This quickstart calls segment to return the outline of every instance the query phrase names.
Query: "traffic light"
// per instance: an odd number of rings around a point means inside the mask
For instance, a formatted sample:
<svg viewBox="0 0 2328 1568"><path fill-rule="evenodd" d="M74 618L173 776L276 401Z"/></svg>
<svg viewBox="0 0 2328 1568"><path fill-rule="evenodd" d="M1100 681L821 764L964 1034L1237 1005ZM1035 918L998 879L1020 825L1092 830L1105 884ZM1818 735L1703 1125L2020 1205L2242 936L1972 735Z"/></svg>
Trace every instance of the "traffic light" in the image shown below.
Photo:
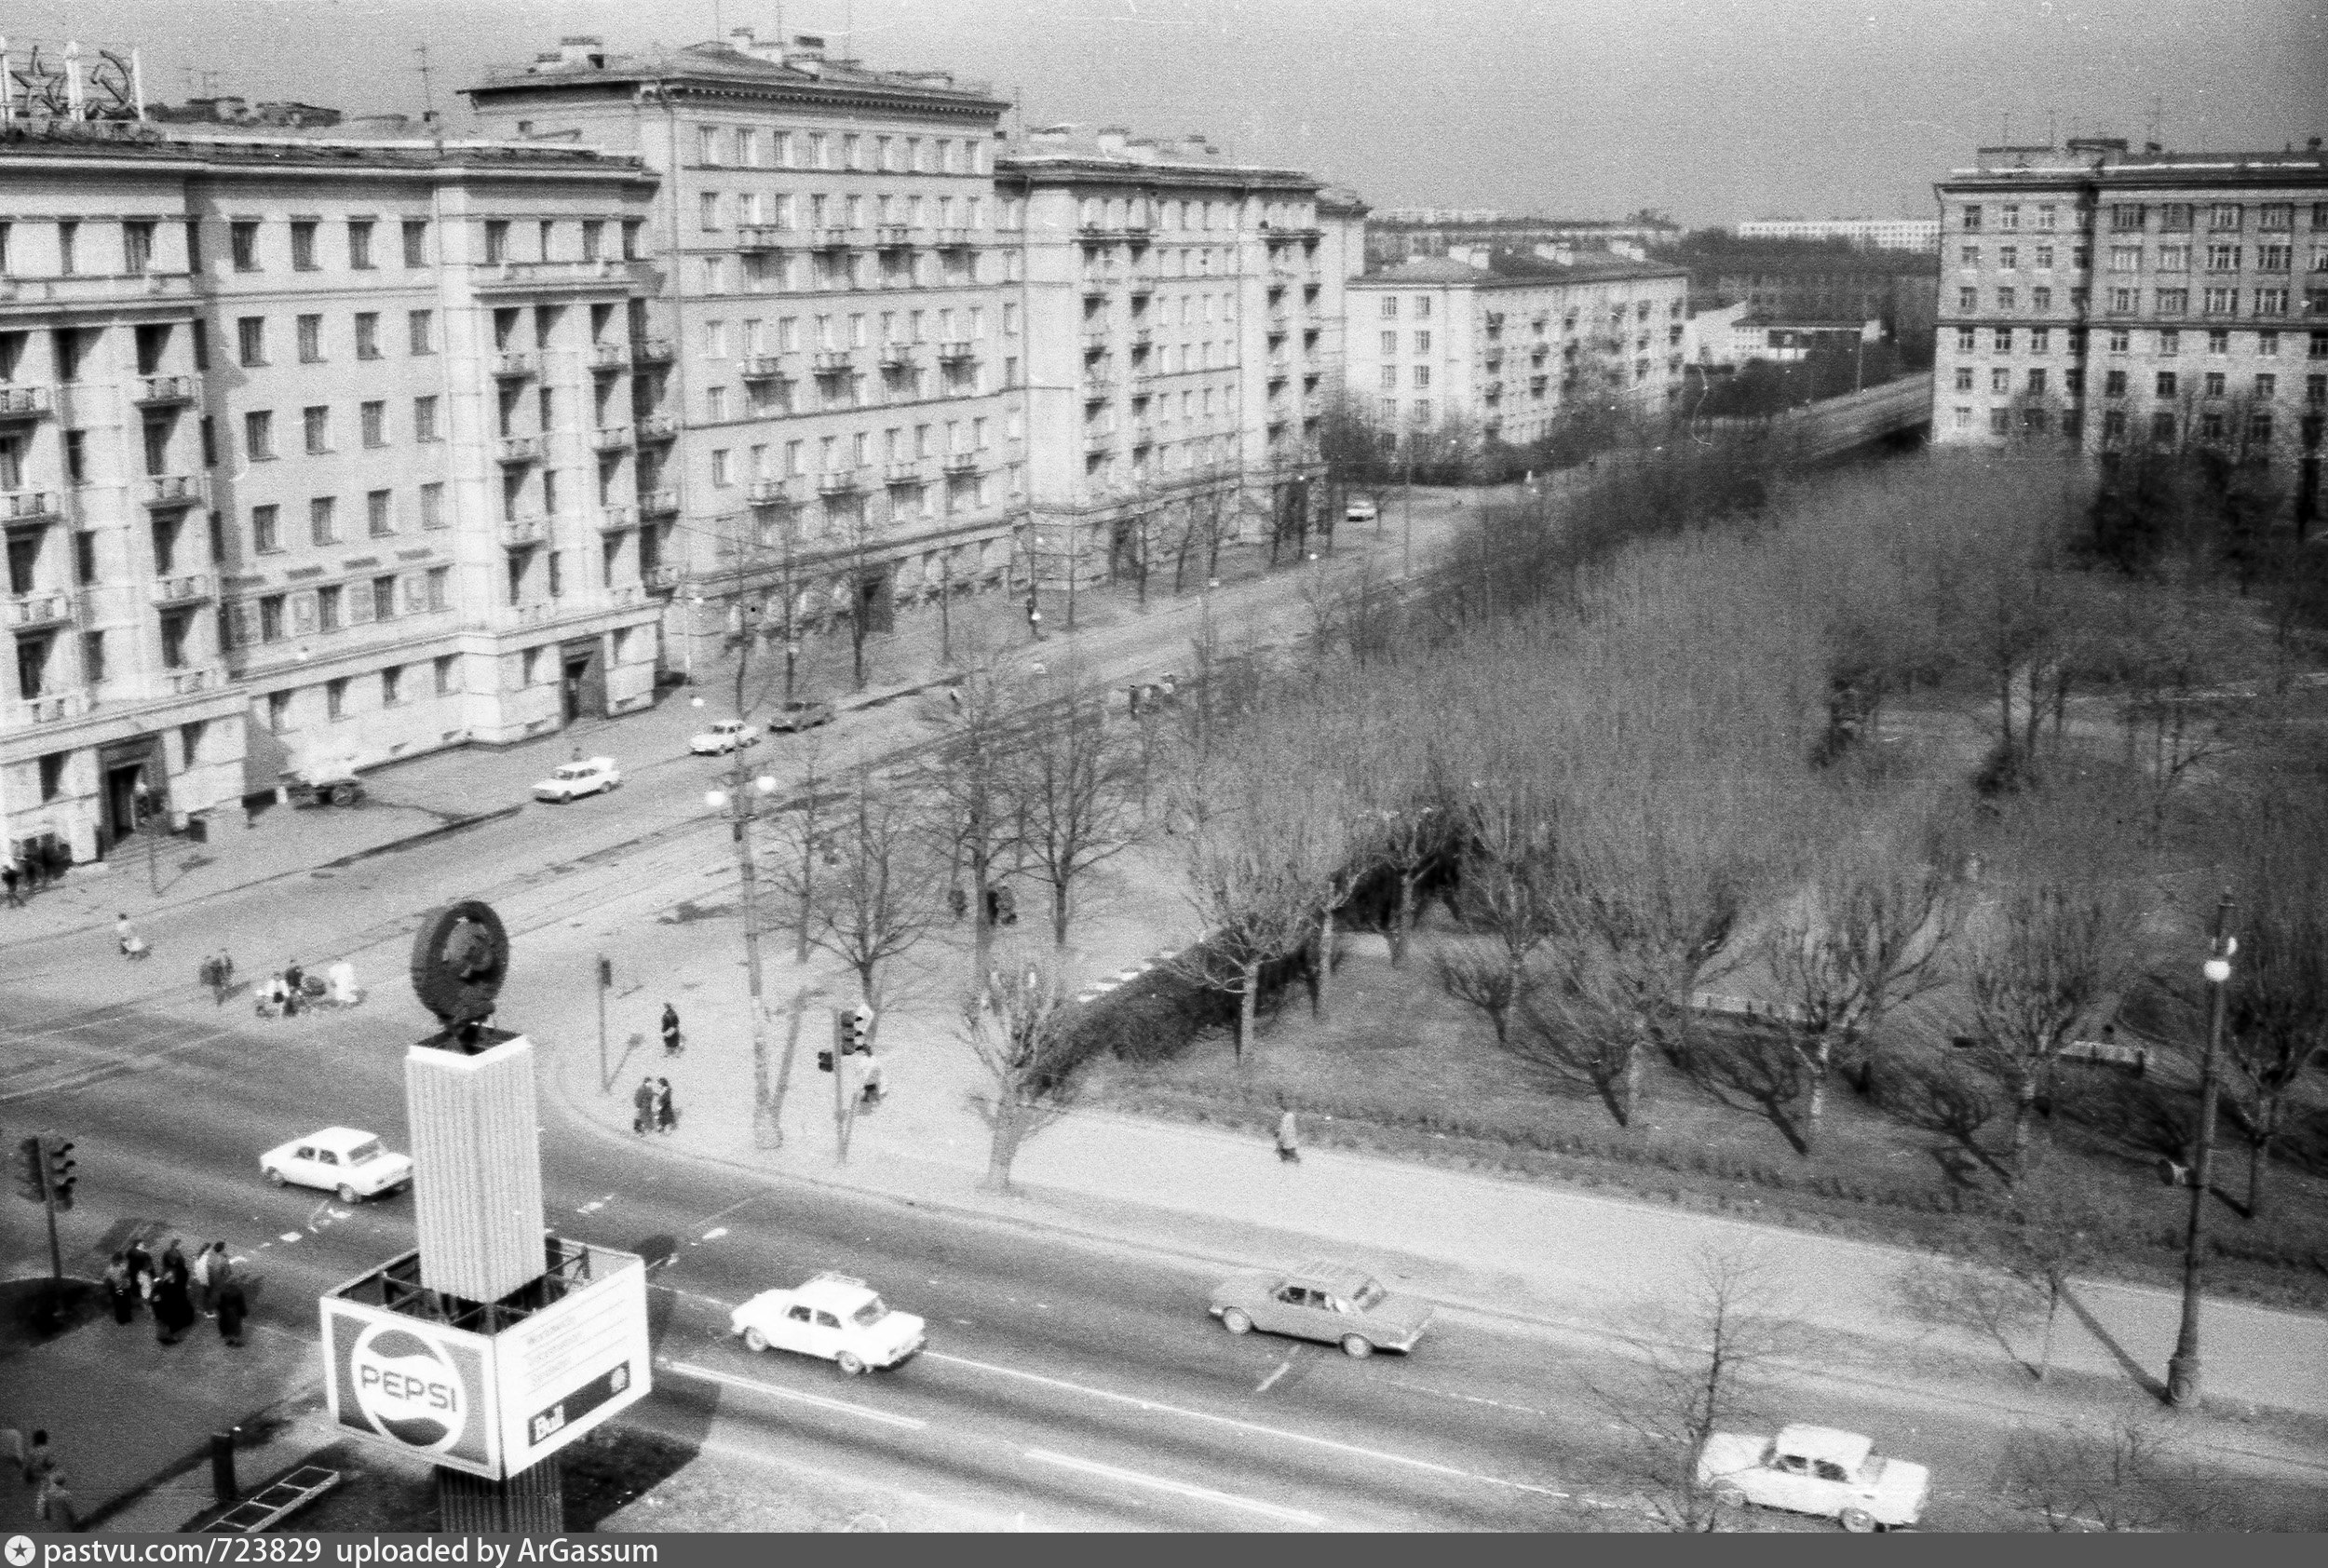
<svg viewBox="0 0 2328 1568"><path fill-rule="evenodd" d="M17 1159L12 1163L11 1173L20 1196L37 1205L47 1201L47 1176L43 1140L36 1135L24 1138L19 1147Z"/></svg>
<svg viewBox="0 0 2328 1568"><path fill-rule="evenodd" d="M861 1002L842 1016L841 1054L858 1053L870 1055L872 1051L871 1037L875 1015L870 1006Z"/></svg>
<svg viewBox="0 0 2328 1568"><path fill-rule="evenodd" d="M837 1008L832 1011L832 1037L829 1046L818 1051L818 1067L820 1072L831 1073L835 1071L835 1062L838 1056L846 1053L847 1047L847 1014Z"/></svg>
<svg viewBox="0 0 2328 1568"><path fill-rule="evenodd" d="M75 1163L72 1156L74 1143L69 1140L52 1137L47 1140L47 1178L55 1207L60 1210L70 1210L74 1203L74 1188L76 1181Z"/></svg>
<svg viewBox="0 0 2328 1568"><path fill-rule="evenodd" d="M614 973L611 959L602 955L597 958L598 984L602 989L611 988L614 983Z"/></svg>

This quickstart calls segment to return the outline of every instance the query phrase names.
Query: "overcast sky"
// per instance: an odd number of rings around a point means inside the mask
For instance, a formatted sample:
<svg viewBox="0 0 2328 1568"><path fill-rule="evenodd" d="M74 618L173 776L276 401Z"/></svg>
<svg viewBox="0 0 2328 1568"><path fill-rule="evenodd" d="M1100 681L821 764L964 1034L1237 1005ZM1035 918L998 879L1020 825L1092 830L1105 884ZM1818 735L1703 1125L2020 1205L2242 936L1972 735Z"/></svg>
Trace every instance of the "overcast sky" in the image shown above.
<svg viewBox="0 0 2328 1568"><path fill-rule="evenodd" d="M151 97L188 97L190 69L212 90L374 111L421 108L417 46L427 46L438 107L466 114L456 93L486 62L520 63L568 33L601 34L611 48L697 42L732 27L823 33L875 66L943 68L993 82L1033 123L1128 123L1137 133L1205 131L1242 158L1303 166L1351 185L1375 206L1455 205L1603 218L1657 206L1695 225L1771 214L1927 214L1931 181L1986 143L2082 132L2160 140L2175 149L2274 148L2328 131L2328 4L2317 0L11 0L0 19L14 38L141 47Z"/></svg>

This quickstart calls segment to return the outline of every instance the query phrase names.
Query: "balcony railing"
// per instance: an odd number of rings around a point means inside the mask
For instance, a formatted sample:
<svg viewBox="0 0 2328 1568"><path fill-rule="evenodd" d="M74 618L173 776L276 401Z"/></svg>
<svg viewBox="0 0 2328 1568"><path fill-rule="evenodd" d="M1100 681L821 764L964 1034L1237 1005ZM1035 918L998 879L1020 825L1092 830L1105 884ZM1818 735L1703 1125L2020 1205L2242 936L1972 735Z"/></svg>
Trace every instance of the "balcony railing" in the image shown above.
<svg viewBox="0 0 2328 1568"><path fill-rule="evenodd" d="M212 574L206 573L174 574L157 579L153 587L152 599L156 605L184 604L207 601L214 596Z"/></svg>
<svg viewBox="0 0 2328 1568"><path fill-rule="evenodd" d="M472 288L480 293L593 291L619 286L627 287L640 281L638 269L645 265L610 258L592 261L510 262L477 266L471 274Z"/></svg>
<svg viewBox="0 0 2328 1568"><path fill-rule="evenodd" d="M881 225L876 230L876 242L879 248L891 250L908 248L912 245L911 231L904 225Z"/></svg>
<svg viewBox="0 0 2328 1568"><path fill-rule="evenodd" d="M600 453L610 453L629 449L632 440L632 430L627 426L598 426L591 432L590 444L593 450Z"/></svg>
<svg viewBox="0 0 2328 1568"><path fill-rule="evenodd" d="M72 613L72 597L61 591L45 591L13 596L0 602L6 605L7 625L12 629L29 629L59 626L70 620Z"/></svg>
<svg viewBox="0 0 2328 1568"><path fill-rule="evenodd" d="M950 475L972 474L978 472L981 466L979 454L974 452L948 453L943 460L943 470Z"/></svg>
<svg viewBox="0 0 2328 1568"><path fill-rule="evenodd" d="M496 439L495 454L497 461L506 464L517 464L537 462L542 456L542 443L539 438L531 436L508 436Z"/></svg>
<svg viewBox="0 0 2328 1568"><path fill-rule="evenodd" d="M1129 291L1134 299L1144 299L1153 295L1156 286L1152 278L1143 275L1134 275L1129 282Z"/></svg>
<svg viewBox="0 0 2328 1568"><path fill-rule="evenodd" d="M650 589L668 590L676 588L683 580L684 574L682 568L676 564L658 564L643 572L642 580Z"/></svg>
<svg viewBox="0 0 2328 1568"><path fill-rule="evenodd" d="M219 688L224 683L224 671L216 668L200 667L163 670L163 683L171 696L182 696Z"/></svg>
<svg viewBox="0 0 2328 1568"><path fill-rule="evenodd" d="M1114 394L1114 384L1109 377L1094 375L1085 377L1082 387L1082 396L1087 402L1103 401Z"/></svg>
<svg viewBox="0 0 2328 1568"><path fill-rule="evenodd" d="M1108 345L1110 340L1107 332L1103 331L1086 331L1082 336L1082 345L1086 353L1098 353L1103 351Z"/></svg>
<svg viewBox="0 0 2328 1568"><path fill-rule="evenodd" d="M817 487L819 494L840 494L853 493L861 488L861 481L853 470L842 470L817 475Z"/></svg>
<svg viewBox="0 0 2328 1568"><path fill-rule="evenodd" d="M642 442L663 442L674 439L678 432L678 421L674 415L658 413L643 416L636 421L636 439Z"/></svg>
<svg viewBox="0 0 2328 1568"><path fill-rule="evenodd" d="M900 370L909 369L913 366L912 345L900 344L882 345L878 351L879 364L885 370Z"/></svg>
<svg viewBox="0 0 2328 1568"><path fill-rule="evenodd" d="M745 356L739 362L739 373L745 381L791 380L792 376L784 362L785 356L779 354L759 354Z"/></svg>
<svg viewBox="0 0 2328 1568"><path fill-rule="evenodd" d="M25 307L39 311L85 306L115 311L132 294L186 299L194 295L193 280L190 274L151 272L136 277L90 275L47 278L0 278L0 318L21 314Z"/></svg>
<svg viewBox="0 0 2328 1568"><path fill-rule="evenodd" d="M911 462L892 462L884 466L884 483L892 486L909 486L923 483L924 476L917 463Z"/></svg>
<svg viewBox="0 0 2328 1568"><path fill-rule="evenodd" d="M671 339L661 337L640 337L631 339L629 346L630 359L637 364L667 363L674 358L675 345Z"/></svg>
<svg viewBox="0 0 2328 1568"><path fill-rule="evenodd" d="M197 378L182 375L156 375L141 377L132 401L141 407L159 407L190 403L195 399L198 387Z"/></svg>
<svg viewBox="0 0 2328 1568"><path fill-rule="evenodd" d="M60 519L56 493L40 491L0 492L0 525L12 526L43 525Z"/></svg>
<svg viewBox="0 0 2328 1568"><path fill-rule="evenodd" d="M814 372L820 375L846 373L850 370L852 361L851 352L846 349L819 351L814 358Z"/></svg>
<svg viewBox="0 0 2328 1568"><path fill-rule="evenodd" d="M638 511L641 519L674 515L679 511L679 496L675 487L641 492L638 500Z"/></svg>
<svg viewBox="0 0 2328 1568"><path fill-rule="evenodd" d="M828 226L816 231L813 244L815 249L821 250L847 250L851 244L851 230L842 226Z"/></svg>
<svg viewBox="0 0 2328 1568"><path fill-rule="evenodd" d="M785 503L792 499L789 483L785 478L765 478L751 481L746 491L749 503L755 505L772 505Z"/></svg>
<svg viewBox="0 0 2328 1568"><path fill-rule="evenodd" d="M88 693L81 691L45 694L15 705L13 711L22 715L24 722L35 724L57 723L82 716L89 710L90 703Z"/></svg>
<svg viewBox="0 0 2328 1568"><path fill-rule="evenodd" d="M53 411L49 389L45 386L17 386L0 385L0 422L36 420L49 415Z"/></svg>
<svg viewBox="0 0 2328 1568"><path fill-rule="evenodd" d="M1153 444L1155 434L1152 425L1144 421L1134 421L1131 426L1132 438L1135 445L1145 446Z"/></svg>
<svg viewBox="0 0 2328 1568"><path fill-rule="evenodd" d="M589 366L594 372L618 372L629 368L632 358L631 345L616 341L605 341L591 344L589 353Z"/></svg>
<svg viewBox="0 0 2328 1568"><path fill-rule="evenodd" d="M502 352L495 355L490 372L496 378L523 378L535 376L536 371L535 358L531 352Z"/></svg>
<svg viewBox="0 0 2328 1568"><path fill-rule="evenodd" d="M935 243L940 249L954 249L967 248L972 244L971 231L967 228L941 228L936 231Z"/></svg>
<svg viewBox="0 0 2328 1568"><path fill-rule="evenodd" d="M1153 330L1143 328L1134 331L1131 334L1131 346L1135 349L1144 350L1153 346L1154 334Z"/></svg>
<svg viewBox="0 0 2328 1568"><path fill-rule="evenodd" d="M207 496L207 485L203 476L157 476L147 481L143 503L150 508L158 510L179 508L203 504Z"/></svg>
<svg viewBox="0 0 2328 1568"><path fill-rule="evenodd" d="M736 244L738 250L754 252L780 250L801 242L801 237L793 231L765 224L746 224L738 226Z"/></svg>
<svg viewBox="0 0 2328 1568"><path fill-rule="evenodd" d="M505 547L519 548L538 545L546 539L548 531L546 520L537 514L502 520L497 528L498 539Z"/></svg>
<svg viewBox="0 0 2328 1568"><path fill-rule="evenodd" d="M969 361L975 358L976 355L973 344L968 341L949 341L939 344L936 356L941 362L958 363Z"/></svg>
<svg viewBox="0 0 2328 1568"><path fill-rule="evenodd" d="M597 526L602 532L614 532L627 529L634 525L637 520L636 509L628 504L608 503L600 505L597 514Z"/></svg>

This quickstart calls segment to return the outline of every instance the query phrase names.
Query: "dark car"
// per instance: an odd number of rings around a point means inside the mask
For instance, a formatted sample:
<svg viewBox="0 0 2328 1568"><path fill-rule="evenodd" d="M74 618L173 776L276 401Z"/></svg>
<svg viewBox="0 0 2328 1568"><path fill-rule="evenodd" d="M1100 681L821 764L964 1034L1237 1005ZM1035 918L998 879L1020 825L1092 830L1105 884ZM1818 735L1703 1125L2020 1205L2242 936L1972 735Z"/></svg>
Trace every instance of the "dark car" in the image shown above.
<svg viewBox="0 0 2328 1568"><path fill-rule="evenodd" d="M827 702L809 700L793 700L786 703L768 720L767 728L772 732L800 732L832 722L835 715L832 706Z"/></svg>

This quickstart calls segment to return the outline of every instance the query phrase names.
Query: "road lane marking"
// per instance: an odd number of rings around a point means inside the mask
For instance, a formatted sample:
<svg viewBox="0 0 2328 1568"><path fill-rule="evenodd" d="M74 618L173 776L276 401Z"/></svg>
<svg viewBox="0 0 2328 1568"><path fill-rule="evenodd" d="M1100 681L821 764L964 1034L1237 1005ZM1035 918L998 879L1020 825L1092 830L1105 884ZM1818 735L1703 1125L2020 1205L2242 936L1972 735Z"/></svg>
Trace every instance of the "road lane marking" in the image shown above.
<svg viewBox="0 0 2328 1568"><path fill-rule="evenodd" d="M1397 1378L1386 1378L1382 1380L1392 1386L1440 1398L1477 1404L1539 1417L1549 1416L1549 1413L1543 1410L1496 1399L1431 1387L1426 1385Z"/></svg>
<svg viewBox="0 0 2328 1568"><path fill-rule="evenodd" d="M1255 1390L1256 1394L1265 1393L1289 1372L1293 1365L1293 1357L1290 1355L1258 1385Z"/></svg>
<svg viewBox="0 0 2328 1568"><path fill-rule="evenodd" d="M1147 1412L1181 1415L1280 1440L1299 1442L1383 1463L1556 1498L1568 1498L1568 1494L1535 1484L1500 1478L1305 1433L1179 1406L954 1355L924 1350L922 1358L1018 1378L1061 1390L1119 1402Z"/></svg>
<svg viewBox="0 0 2328 1568"><path fill-rule="evenodd" d="M923 1430L928 1424L923 1419L898 1415L847 1401L788 1388L753 1379L685 1363L665 1360L660 1363L667 1371L680 1375L751 1392L799 1402L830 1412L858 1416L904 1430Z"/></svg>
<svg viewBox="0 0 2328 1568"><path fill-rule="evenodd" d="M1323 1529L1326 1521L1317 1514L1159 1477L1137 1473L1091 1461L1032 1448L1025 1453L1027 1458L1113 1480L1119 1483L1162 1491L1186 1498L1242 1509L1309 1529Z"/></svg>
<svg viewBox="0 0 2328 1568"><path fill-rule="evenodd" d="M702 1234L700 1240L705 1241L716 1240L729 1234L728 1226L716 1226Z"/></svg>

